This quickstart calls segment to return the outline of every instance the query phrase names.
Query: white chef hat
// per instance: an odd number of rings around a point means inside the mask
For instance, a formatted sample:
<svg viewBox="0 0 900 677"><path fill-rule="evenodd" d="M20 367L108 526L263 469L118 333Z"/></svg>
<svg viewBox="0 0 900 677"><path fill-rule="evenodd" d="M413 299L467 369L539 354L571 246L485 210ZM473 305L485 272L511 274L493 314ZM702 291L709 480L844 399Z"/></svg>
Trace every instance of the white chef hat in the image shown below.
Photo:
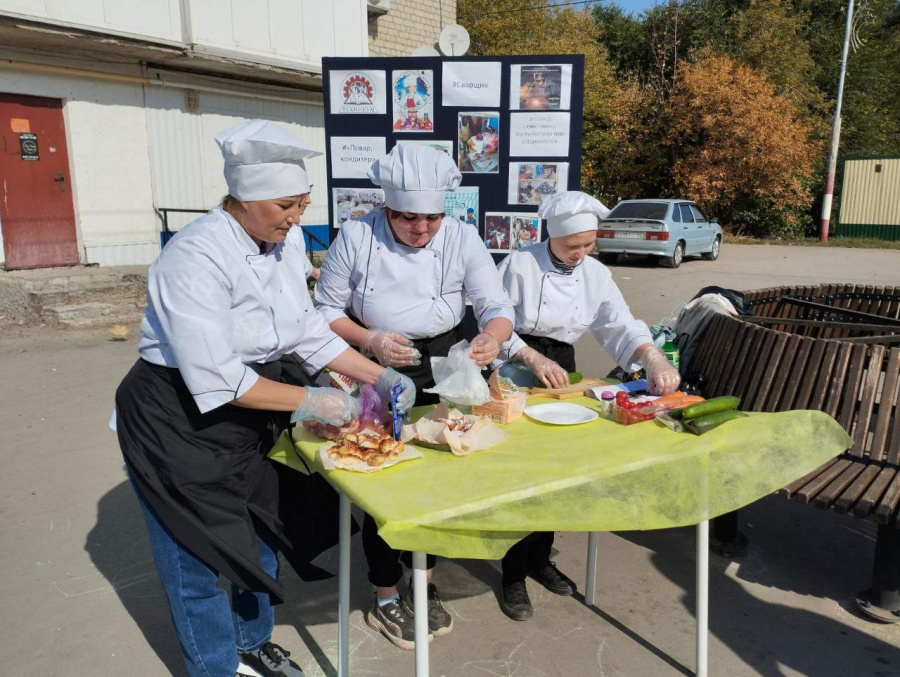
<svg viewBox="0 0 900 677"><path fill-rule="evenodd" d="M373 163L368 172L368 176L373 183L383 189L385 194L385 204L392 209L403 212L431 214L444 212L445 193L459 186L462 176L449 154L423 145L413 144L398 144L385 156Z"/></svg>
<svg viewBox="0 0 900 677"><path fill-rule="evenodd" d="M304 162L304 158L314 157L322 154L276 124L268 120L255 119L240 123L217 134L215 139L221 150L225 161L224 174L229 194L239 200L250 201L280 198L308 193L311 186Z"/></svg>
<svg viewBox="0 0 900 677"><path fill-rule="evenodd" d="M603 219L611 212L599 200L585 193L578 191L567 191L557 193L543 200L538 208L538 215L542 218L547 220L547 232L551 238L564 237L598 228L598 218Z"/></svg>

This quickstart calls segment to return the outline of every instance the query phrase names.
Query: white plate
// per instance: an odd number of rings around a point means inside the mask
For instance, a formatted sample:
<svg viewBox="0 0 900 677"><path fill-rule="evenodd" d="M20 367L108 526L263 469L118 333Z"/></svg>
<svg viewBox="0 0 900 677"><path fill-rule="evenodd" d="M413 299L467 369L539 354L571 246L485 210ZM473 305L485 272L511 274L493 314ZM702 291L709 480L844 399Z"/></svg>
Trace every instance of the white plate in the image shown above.
<svg viewBox="0 0 900 677"><path fill-rule="evenodd" d="M549 403L526 407L524 413L529 417L540 422L557 425L575 425L589 422L598 418L598 413L581 405L569 403Z"/></svg>

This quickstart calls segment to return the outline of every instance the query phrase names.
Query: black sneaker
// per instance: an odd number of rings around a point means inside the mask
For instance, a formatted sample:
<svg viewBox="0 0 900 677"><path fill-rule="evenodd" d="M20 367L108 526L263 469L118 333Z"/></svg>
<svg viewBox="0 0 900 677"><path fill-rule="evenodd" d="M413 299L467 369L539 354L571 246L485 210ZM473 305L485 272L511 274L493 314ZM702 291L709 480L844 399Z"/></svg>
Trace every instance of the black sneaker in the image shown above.
<svg viewBox="0 0 900 677"><path fill-rule="evenodd" d="M516 621L524 621L530 619L533 615L533 609L527 591L526 585L524 581L519 581L508 584L503 584L502 587L500 601L500 608L507 616Z"/></svg>
<svg viewBox="0 0 900 677"><path fill-rule="evenodd" d="M453 626L453 621L452 617L444 607L440 598L435 584L431 583L427 587L428 611L428 620L429 632L435 636L441 636L451 633ZM412 580L410 579L408 592L404 599L405 603L409 609L414 610Z"/></svg>
<svg viewBox="0 0 900 677"><path fill-rule="evenodd" d="M546 588L555 594L563 596L572 596L576 590L576 584L559 570L553 562L549 562L538 569L533 569L529 571L529 575Z"/></svg>
<svg viewBox="0 0 900 677"><path fill-rule="evenodd" d="M304 673L297 664L289 660L290 653L278 645L270 641L258 649L247 652L243 651L239 652L240 663L237 671L238 676L257 677L303 677Z"/></svg>
<svg viewBox="0 0 900 677"><path fill-rule="evenodd" d="M406 650L414 649L415 634L414 617L412 610L401 600L394 600L383 606L379 605L376 597L374 605L366 614L366 621L370 628L381 633L392 643L399 648ZM429 642L432 638L429 633Z"/></svg>

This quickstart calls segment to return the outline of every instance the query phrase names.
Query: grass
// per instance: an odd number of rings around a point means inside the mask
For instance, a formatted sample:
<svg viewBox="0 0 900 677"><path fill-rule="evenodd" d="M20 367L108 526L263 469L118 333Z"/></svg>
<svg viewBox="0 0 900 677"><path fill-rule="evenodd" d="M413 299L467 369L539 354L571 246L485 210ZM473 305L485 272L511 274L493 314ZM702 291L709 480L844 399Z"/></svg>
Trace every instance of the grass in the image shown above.
<svg viewBox="0 0 900 677"><path fill-rule="evenodd" d="M900 241L892 241L873 238L854 238L832 237L826 242L822 242L815 238L807 238L785 239L779 238L765 239L733 235L725 233L725 242L729 244L777 245L784 246L864 248L869 249L891 249L900 250Z"/></svg>

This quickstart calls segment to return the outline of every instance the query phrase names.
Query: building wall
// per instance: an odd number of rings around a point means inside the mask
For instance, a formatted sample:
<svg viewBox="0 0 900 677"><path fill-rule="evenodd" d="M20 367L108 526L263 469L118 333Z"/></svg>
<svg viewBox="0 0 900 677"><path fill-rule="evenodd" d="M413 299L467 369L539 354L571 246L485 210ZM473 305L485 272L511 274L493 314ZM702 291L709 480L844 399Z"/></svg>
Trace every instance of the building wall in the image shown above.
<svg viewBox="0 0 900 677"><path fill-rule="evenodd" d="M456 23L456 0L391 0L391 10L385 14L370 17L368 25L369 35L369 56L409 56L414 49L423 46L435 46L442 28Z"/></svg>
<svg viewBox="0 0 900 677"><path fill-rule="evenodd" d="M845 161L844 165L843 180L840 201L839 223L837 234L846 236L869 237L896 240L900 240L900 158L866 158Z"/></svg>

